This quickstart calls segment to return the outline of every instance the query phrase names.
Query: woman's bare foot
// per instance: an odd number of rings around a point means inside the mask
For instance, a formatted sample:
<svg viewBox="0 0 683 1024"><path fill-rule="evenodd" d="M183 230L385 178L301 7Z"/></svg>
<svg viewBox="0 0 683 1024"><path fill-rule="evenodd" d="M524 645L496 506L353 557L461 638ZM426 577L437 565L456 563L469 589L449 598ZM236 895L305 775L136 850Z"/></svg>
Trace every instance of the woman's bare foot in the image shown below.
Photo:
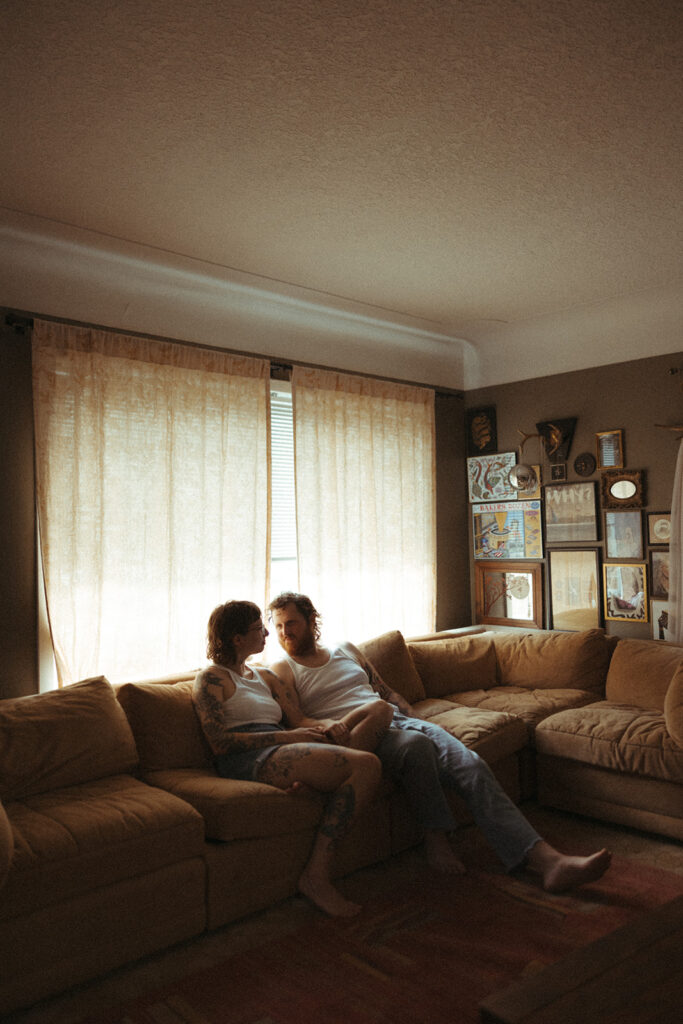
<svg viewBox="0 0 683 1024"><path fill-rule="evenodd" d="M440 831L427 831L425 838L425 849L428 862L431 867L442 872L461 875L466 873L466 868L453 852L447 833Z"/></svg>
<svg viewBox="0 0 683 1024"><path fill-rule="evenodd" d="M298 886L300 892L308 898L323 911L332 916L352 917L361 911L361 906L345 899L327 879L314 877L305 871L299 879Z"/></svg>
<svg viewBox="0 0 683 1024"><path fill-rule="evenodd" d="M605 848L587 857L563 855L543 841L534 846L527 859L527 866L541 875L544 889L549 892L558 893L598 880L611 865L611 853Z"/></svg>

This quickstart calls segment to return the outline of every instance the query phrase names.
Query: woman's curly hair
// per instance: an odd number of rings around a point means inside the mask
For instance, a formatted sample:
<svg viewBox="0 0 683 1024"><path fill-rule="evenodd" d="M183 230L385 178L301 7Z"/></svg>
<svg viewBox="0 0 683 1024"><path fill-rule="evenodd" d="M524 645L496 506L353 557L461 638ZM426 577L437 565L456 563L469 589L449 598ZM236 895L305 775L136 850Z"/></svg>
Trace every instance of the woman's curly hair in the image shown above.
<svg viewBox="0 0 683 1024"><path fill-rule="evenodd" d="M210 616L207 631L207 656L216 664L224 665L234 662L236 655L233 639L237 634L245 634L248 630L261 616L261 610L257 605L249 601L230 601L215 608Z"/></svg>

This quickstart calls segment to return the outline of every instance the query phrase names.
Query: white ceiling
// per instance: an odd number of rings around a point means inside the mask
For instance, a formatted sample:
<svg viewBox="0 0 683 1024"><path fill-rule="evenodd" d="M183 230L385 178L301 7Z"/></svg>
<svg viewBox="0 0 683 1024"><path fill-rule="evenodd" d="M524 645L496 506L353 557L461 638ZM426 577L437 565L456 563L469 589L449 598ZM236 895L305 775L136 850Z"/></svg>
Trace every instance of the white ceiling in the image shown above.
<svg viewBox="0 0 683 1024"><path fill-rule="evenodd" d="M96 0L3 0L0 10L3 43L0 174L2 303L21 308L221 344L458 387L473 387L681 349L681 5L671 0Z"/></svg>

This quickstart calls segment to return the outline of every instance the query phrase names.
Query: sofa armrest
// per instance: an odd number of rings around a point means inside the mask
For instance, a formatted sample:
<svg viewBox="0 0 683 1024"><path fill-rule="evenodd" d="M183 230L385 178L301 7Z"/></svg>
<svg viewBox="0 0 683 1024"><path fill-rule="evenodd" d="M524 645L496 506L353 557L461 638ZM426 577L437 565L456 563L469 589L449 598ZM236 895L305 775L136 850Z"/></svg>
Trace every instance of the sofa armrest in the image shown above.
<svg viewBox="0 0 683 1024"><path fill-rule="evenodd" d="M664 700L664 713L667 730L677 745L683 749L683 661L673 675Z"/></svg>
<svg viewBox="0 0 683 1024"><path fill-rule="evenodd" d="M12 827L2 803L0 801L0 888L2 887L8 874L14 851L14 835Z"/></svg>

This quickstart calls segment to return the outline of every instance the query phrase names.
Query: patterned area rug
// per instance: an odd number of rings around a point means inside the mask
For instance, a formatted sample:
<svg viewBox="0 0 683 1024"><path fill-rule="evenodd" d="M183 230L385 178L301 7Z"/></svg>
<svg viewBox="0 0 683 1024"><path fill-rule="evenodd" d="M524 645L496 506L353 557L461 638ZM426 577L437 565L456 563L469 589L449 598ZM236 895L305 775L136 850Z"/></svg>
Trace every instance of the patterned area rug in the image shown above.
<svg viewBox="0 0 683 1024"><path fill-rule="evenodd" d="M479 1001L531 971L535 971L623 925L644 911L672 899L683 891L682 876L617 857L605 878L570 895L547 895L532 879L505 876L485 863L463 878L448 879L431 871L401 890L368 900L359 917L343 920L320 918L297 931L227 959L221 964L188 976L174 984L109 1013L88 1018L91 1024L372 1024L456 1024L478 1021Z"/></svg>

